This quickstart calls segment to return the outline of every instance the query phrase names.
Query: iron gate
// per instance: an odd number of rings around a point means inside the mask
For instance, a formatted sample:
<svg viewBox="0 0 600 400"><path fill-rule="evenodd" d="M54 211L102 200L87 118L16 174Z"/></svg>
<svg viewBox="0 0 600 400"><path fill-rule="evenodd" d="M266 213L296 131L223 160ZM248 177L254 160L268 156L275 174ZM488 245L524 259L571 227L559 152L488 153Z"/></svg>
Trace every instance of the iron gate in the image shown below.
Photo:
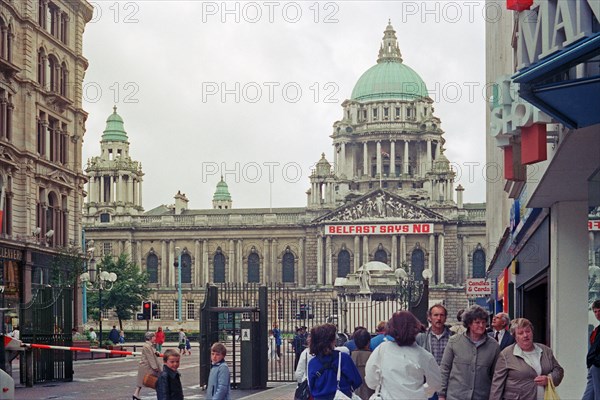
<svg viewBox="0 0 600 400"><path fill-rule="evenodd" d="M45 287L36 290L32 299L29 303L23 305L20 310L21 332L21 340L26 343L35 343L68 346L72 345L71 327L73 326L72 315L73 301L72 296L73 292L70 287L61 288ZM20 358L20 381L28 386L32 384L56 380L67 381L73 381L73 361L72 352L59 350L34 349L26 352L24 356ZM27 376L27 362L29 357L32 357L33 377ZM28 381L33 378L33 382Z"/></svg>
<svg viewBox="0 0 600 400"><path fill-rule="evenodd" d="M228 350L227 358L232 374L232 387L236 387L240 384L241 370L241 357L239 341L241 321L248 319L247 313L257 309L260 315L260 369L263 374L262 381L288 382L295 381L295 354L293 346L293 339L297 327L305 326L309 330L314 326L326 323L336 324L340 330L338 344L342 345L357 325L365 326L370 332L374 332L378 321L387 321L395 311L408 309L416 315L420 320L425 321L428 302L428 287L426 282L421 288L417 297L411 290L402 295L400 290L396 290L394 295L386 298L364 301L349 301L342 296L336 297L308 289L300 289L277 283L267 285L226 283L207 286L206 297L200 313L200 386L206 386L210 369L210 346L217 341L223 341ZM282 341L279 360L268 360L267 334L276 322L280 331Z"/></svg>

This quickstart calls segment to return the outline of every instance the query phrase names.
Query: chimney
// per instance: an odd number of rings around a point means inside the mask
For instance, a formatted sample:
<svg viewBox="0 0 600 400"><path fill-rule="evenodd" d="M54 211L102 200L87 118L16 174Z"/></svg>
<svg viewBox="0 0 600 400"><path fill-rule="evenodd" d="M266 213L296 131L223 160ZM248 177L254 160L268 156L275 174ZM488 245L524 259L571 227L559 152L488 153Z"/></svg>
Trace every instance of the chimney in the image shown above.
<svg viewBox="0 0 600 400"><path fill-rule="evenodd" d="M179 191L178 192L174 197L175 199L175 215L179 215L181 214L183 210L187 210L187 205L189 201L186 196Z"/></svg>

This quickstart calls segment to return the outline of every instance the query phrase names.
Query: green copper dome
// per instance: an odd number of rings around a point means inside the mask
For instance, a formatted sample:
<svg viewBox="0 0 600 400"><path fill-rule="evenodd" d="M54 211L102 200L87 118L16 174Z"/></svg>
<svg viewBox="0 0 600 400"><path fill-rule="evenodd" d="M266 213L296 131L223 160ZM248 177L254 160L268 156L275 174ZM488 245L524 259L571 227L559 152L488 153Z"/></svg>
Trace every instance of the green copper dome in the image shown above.
<svg viewBox="0 0 600 400"><path fill-rule="evenodd" d="M364 73L359 79L352 92L351 99L358 101L387 100L402 100L409 101L416 100L428 97L427 87L421 77L411 68L403 63L399 47L398 46L395 31L389 23L384 33L383 41L379 51L379 56L376 64Z"/></svg>
<svg viewBox="0 0 600 400"><path fill-rule="evenodd" d="M117 109L115 105L113 108L113 113L107 118L106 123L106 127L103 133L101 140L104 141L116 141L127 142L128 140L127 134L124 129L124 123L122 118L117 114Z"/></svg>
<svg viewBox="0 0 600 400"><path fill-rule="evenodd" d="M221 176L221 180L222 181L218 182L216 190L213 197L213 201L231 201L231 196L228 189L228 185L226 183Z"/></svg>

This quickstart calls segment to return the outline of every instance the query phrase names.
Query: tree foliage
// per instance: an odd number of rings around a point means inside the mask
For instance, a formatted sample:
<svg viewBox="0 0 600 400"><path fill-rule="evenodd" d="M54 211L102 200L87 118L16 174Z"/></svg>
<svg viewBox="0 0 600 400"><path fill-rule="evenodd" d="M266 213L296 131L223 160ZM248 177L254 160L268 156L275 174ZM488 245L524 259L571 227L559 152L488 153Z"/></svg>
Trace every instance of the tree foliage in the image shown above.
<svg viewBox="0 0 600 400"><path fill-rule="evenodd" d="M96 265L96 269L102 269L102 271L113 272L117 275L117 279L114 283L111 290L102 290L102 310L113 309L117 315L119 322L119 326L122 330L122 321L132 319L140 309L142 301L147 299L150 293L148 285L148 276L146 272L142 272L136 264L129 261L127 254L122 254L117 258L110 256L106 256ZM90 291L88 297L88 307L90 307L90 313L93 318L98 319L100 308L98 291Z"/></svg>

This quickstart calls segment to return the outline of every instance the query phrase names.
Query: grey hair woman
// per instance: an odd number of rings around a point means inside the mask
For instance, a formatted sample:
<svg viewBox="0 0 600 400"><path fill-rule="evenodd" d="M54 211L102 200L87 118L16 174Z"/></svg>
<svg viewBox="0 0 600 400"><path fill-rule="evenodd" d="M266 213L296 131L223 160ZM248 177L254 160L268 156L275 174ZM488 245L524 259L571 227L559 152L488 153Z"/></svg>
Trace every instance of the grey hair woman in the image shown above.
<svg viewBox="0 0 600 400"><path fill-rule="evenodd" d="M133 400L140 400L140 392L143 385L143 379L146 374L153 374L157 376L161 373L161 363L158 357L160 354L156 352L154 347L155 341L155 332L146 332L144 336L145 340L141 353L141 358L139 364L136 384L136 388L132 397Z"/></svg>
<svg viewBox="0 0 600 400"><path fill-rule="evenodd" d="M515 339L516 343L506 347L500 354L496 363L490 395L491 400L513 399L536 400L544 398L544 392L550 378L557 387L561 382L565 372L554 356L552 350L544 345L532 342L534 329L532 323L524 318L517 318L511 324L511 333Z"/></svg>
<svg viewBox="0 0 600 400"><path fill-rule="evenodd" d="M495 363L499 352L499 346L497 342L486 334L486 328L488 317L488 312L479 306L471 306L462 316L463 322L468 331L463 334L454 335L450 338L444 352L440 367L442 376L442 388L438 393L440 400L461 400L465 399L478 400L488 400Z"/></svg>

